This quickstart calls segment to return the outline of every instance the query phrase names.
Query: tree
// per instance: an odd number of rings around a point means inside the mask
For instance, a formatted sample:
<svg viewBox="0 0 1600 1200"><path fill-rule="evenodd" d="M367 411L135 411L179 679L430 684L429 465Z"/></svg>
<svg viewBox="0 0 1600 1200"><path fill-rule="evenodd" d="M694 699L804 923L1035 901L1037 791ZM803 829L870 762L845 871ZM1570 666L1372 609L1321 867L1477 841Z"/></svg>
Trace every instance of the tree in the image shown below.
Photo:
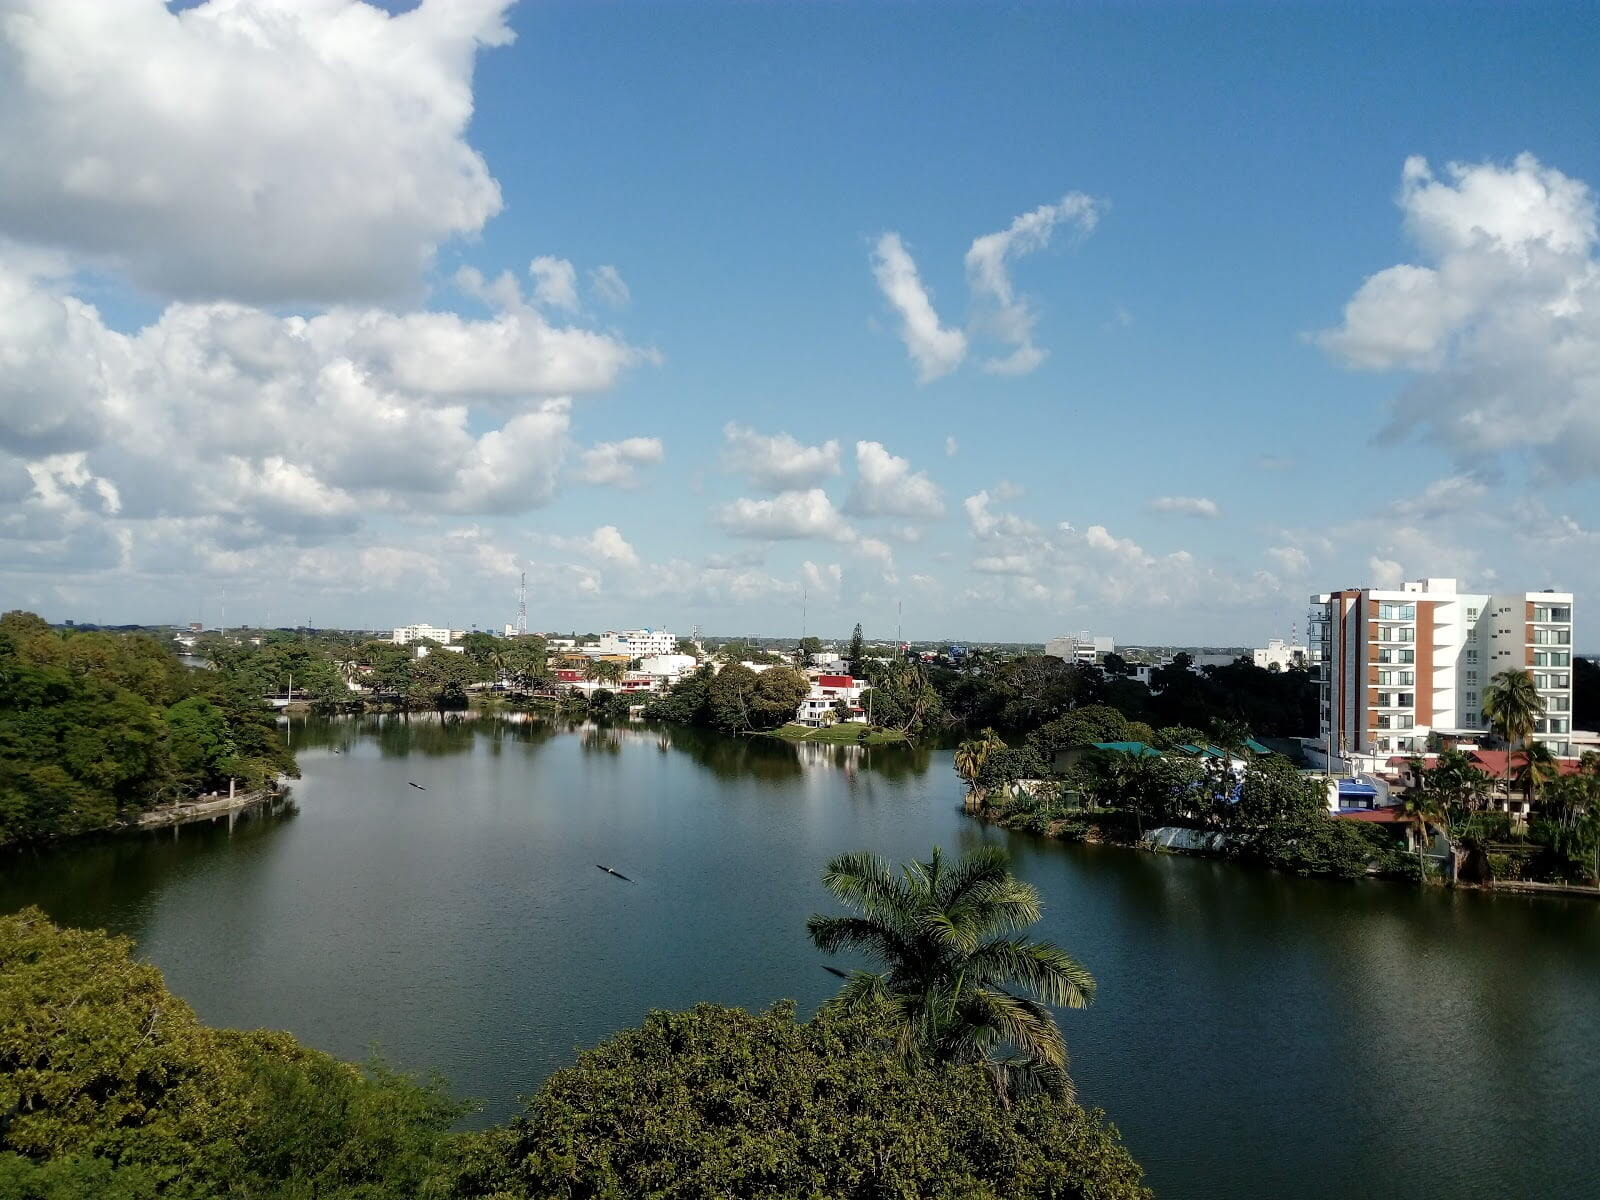
<svg viewBox="0 0 1600 1200"><path fill-rule="evenodd" d="M545 678L548 671L547 645L544 638L533 635L512 640L502 652L502 666L514 687L522 691L531 690L537 682Z"/></svg>
<svg viewBox="0 0 1600 1200"><path fill-rule="evenodd" d="M178 781L187 791L200 792L217 782L224 763L234 758L236 754L224 714L206 699L197 696L184 699L166 710L165 719L168 729L172 765Z"/></svg>
<svg viewBox="0 0 1600 1200"><path fill-rule="evenodd" d="M441 650L436 651L414 661L411 666L407 695L409 701L441 710L465 707L467 703L466 686L477 681L477 671L464 655Z"/></svg>
<svg viewBox="0 0 1600 1200"><path fill-rule="evenodd" d="M1494 675L1483 697L1483 715L1497 735L1506 744L1507 754L1505 781L1506 796L1509 800L1511 777L1511 756L1516 749L1525 747L1531 738L1537 722L1544 714L1544 703L1535 688L1531 674L1523 669L1508 669Z"/></svg>
<svg viewBox="0 0 1600 1200"><path fill-rule="evenodd" d="M809 691L809 683L803 675L789 667L772 667L759 673L745 666L735 664L725 667L709 681L706 692L706 718L712 726L727 732L741 732L770 730L794 719L800 702Z"/></svg>
<svg viewBox="0 0 1600 1200"><path fill-rule="evenodd" d="M619 661L611 659L594 659L587 664L586 677L596 681L615 684L620 683L626 672L625 664Z"/></svg>
<svg viewBox="0 0 1600 1200"><path fill-rule="evenodd" d="M802 667L808 663L812 655L820 654L823 648L821 640L815 637L807 636L799 640L796 652L798 661L797 665Z"/></svg>
<svg viewBox="0 0 1600 1200"><path fill-rule="evenodd" d="M1050 759L1056 751L1101 742L1113 742L1129 740L1129 723L1119 710L1105 705L1086 705L1040 727L1028 739L1045 759Z"/></svg>
<svg viewBox="0 0 1600 1200"><path fill-rule="evenodd" d="M159 970L131 959L131 942L99 932L56 929L37 908L0 918L0 1077L7 1117L0 1125L0 1193L6 1196L186 1200L228 1196L274 1198L315 1197L344 1200L392 1200L439 1193L449 1127L466 1110L437 1091L376 1068L367 1072L300 1045L285 1034L210 1029L201 1025L188 1005L166 991Z"/></svg>
<svg viewBox="0 0 1600 1200"><path fill-rule="evenodd" d="M705 1004L686 1012L652 1012L640 1028L617 1033L547 1080L508 1129L467 1136L458 1194L465 1200L581 1200L648 1196L661 1200L706 1200L713 1197L921 1198L925 1200L1150 1200L1137 1165L1099 1114L1043 1094L1003 1104L975 1065L911 1069L896 1057L892 1041L870 1017L826 1008L809 1022L797 1022L790 1003L757 1014Z"/></svg>
<svg viewBox="0 0 1600 1200"><path fill-rule="evenodd" d="M1400 810L1410 829L1416 844L1418 875L1420 881L1426 882L1424 855L1429 836L1430 827L1439 820L1441 806L1437 798L1424 788L1413 788L1405 794Z"/></svg>
<svg viewBox="0 0 1600 1200"><path fill-rule="evenodd" d="M812 941L822 952L858 951L882 961L883 971L852 971L833 1003L842 1010L866 1012L888 1023L901 1058L909 1064L979 1064L989 1071L1001 1096L1039 1091L1068 1099L1072 1093L1066 1044L1046 1004L1080 1009L1093 1001L1096 984L1087 970L1060 947L1015 935L1038 921L1041 911L1037 890L1011 875L1009 854L1001 847L985 845L947 866L938 847L928 861L907 863L898 878L885 860L870 854L843 854L829 862L822 879L828 890L857 916L812 915L806 926Z"/></svg>
<svg viewBox="0 0 1600 1200"><path fill-rule="evenodd" d="M977 812L982 808L983 798L982 776L985 763L990 754L997 750L1006 749L1005 744L994 730L985 728L977 738L964 741L956 748L953 758L954 769L967 786L965 807L968 812Z"/></svg>
<svg viewBox="0 0 1600 1200"><path fill-rule="evenodd" d="M865 658L862 625L858 622L854 627L846 657L847 669L852 676L858 678L864 678L866 673L866 662Z"/></svg>
<svg viewBox="0 0 1600 1200"><path fill-rule="evenodd" d="M1532 804L1538 804L1546 785L1559 776L1559 764L1547 745L1541 742L1530 742L1525 745L1520 759L1513 768L1514 777Z"/></svg>

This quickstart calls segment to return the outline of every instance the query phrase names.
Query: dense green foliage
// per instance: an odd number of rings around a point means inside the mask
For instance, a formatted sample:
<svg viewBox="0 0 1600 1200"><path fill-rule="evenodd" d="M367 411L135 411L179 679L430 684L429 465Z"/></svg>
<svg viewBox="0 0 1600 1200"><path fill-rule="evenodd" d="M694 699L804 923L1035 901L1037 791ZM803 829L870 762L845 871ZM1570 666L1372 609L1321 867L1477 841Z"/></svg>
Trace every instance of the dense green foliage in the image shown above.
<svg viewBox="0 0 1600 1200"><path fill-rule="evenodd" d="M651 719L703 726L731 733L772 730L794 719L798 706L810 688L803 674L786 666L774 666L760 672L734 662L717 671L708 663L684 677L669 691L650 700L644 714Z"/></svg>
<svg viewBox="0 0 1600 1200"><path fill-rule="evenodd" d="M0 617L0 845L44 840L108 827L164 802L227 787L230 777L254 788L295 770L273 718L252 687L220 672L187 670L166 647L143 635L56 631L32 614L13 612Z"/></svg>
<svg viewBox="0 0 1600 1200"><path fill-rule="evenodd" d="M59 1200L171 1198L175 1200L268 1200L310 1197L411 1200L439 1173L445 1132L462 1111L437 1091L379 1069L364 1071L303 1047L286 1035L213 1030L201 1025L189 1007L166 991L158 970L130 959L130 942L101 933L58 930L36 909L0 919L0 1196Z"/></svg>
<svg viewBox="0 0 1600 1200"><path fill-rule="evenodd" d="M1003 1105L979 1066L907 1067L869 1017L825 1010L809 1023L796 1022L790 1005L757 1014L705 1005L683 1013L651 1013L642 1028L618 1034L551 1077L508 1131L487 1135L469 1161L475 1168L463 1187L464 1195L572 1200L649 1196L658 1200L708 1200L712 1197L896 1198L900 1200L1027 1200L1143 1200L1142 1172L1100 1114L1043 1094Z"/></svg>
<svg viewBox="0 0 1600 1200"><path fill-rule="evenodd" d="M894 1033L897 1052L911 1066L923 1063L983 1065L1002 1095L1040 1091L1067 1098L1072 1094L1064 1039L1046 1004L1080 1009L1092 1002L1096 984L1087 970L1060 947L1015 936L1039 920L1042 911L1037 890L1011 875L1009 853L999 846L983 846L948 865L937 846L928 862L908 862L898 876L882 858L868 854L843 854L829 862L822 879L835 898L856 912L850 916L812 915L806 928L814 944L828 954L851 950L879 960L883 969L852 971L833 1004L844 1010L870 1014Z"/></svg>
<svg viewBox="0 0 1600 1200"><path fill-rule="evenodd" d="M210 1029L165 988L158 970L132 960L127 939L56 928L36 909L0 919L0 1195L21 1200L521 1200L646 1196L675 1199L756 1196L1142 1199L1141 1171L1101 1115L1042 1094L1002 1105L978 1067L908 1067L872 1019L830 1011L799 1024L788 1005L760 1014L702 1006L687 1013L652 1013L643 1028L618 1034L548 1080L511 1125L466 1135L447 1132L464 1110L440 1089L378 1067L359 1068L306 1048L285 1034Z"/></svg>

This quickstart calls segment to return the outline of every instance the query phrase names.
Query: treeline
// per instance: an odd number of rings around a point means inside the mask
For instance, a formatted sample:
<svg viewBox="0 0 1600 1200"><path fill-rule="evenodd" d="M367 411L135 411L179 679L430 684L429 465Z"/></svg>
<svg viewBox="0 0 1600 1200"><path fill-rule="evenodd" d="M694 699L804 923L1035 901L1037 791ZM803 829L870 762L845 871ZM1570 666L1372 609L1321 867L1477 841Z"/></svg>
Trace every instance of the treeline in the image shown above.
<svg viewBox="0 0 1600 1200"><path fill-rule="evenodd" d="M1140 1169L1101 1114L1047 1093L1002 1101L983 1066L911 1066L875 1020L826 1008L809 1022L797 1022L791 1005L756 1014L712 1006L650 1016L642 1028L619 1033L547 1080L515 1120L480 1132L450 1132L468 1107L451 1100L439 1081L417 1081L376 1065L360 1068L305 1047L286 1034L210 1029L166 989L156 968L133 961L127 939L56 928L36 909L0 919L0 1195L23 1200L533 1200L639 1196L689 1200L712 1196L926 1197L932 1200L1148 1200Z"/></svg>
<svg viewBox="0 0 1600 1200"><path fill-rule="evenodd" d="M710 662L687 674L666 692L656 696L645 706L644 715L648 719L705 727L729 733L770 731L794 719L799 705L809 691L809 681L800 671L779 664L758 672L736 662L724 665L719 672Z"/></svg>
<svg viewBox="0 0 1600 1200"><path fill-rule="evenodd" d="M251 789L295 772L294 760L258 694L226 674L186 669L168 647L145 635L58 631L33 614L13 611L0 618L0 846L40 841L107 828L156 806L227 787L230 778Z"/></svg>
<svg viewBox="0 0 1600 1200"><path fill-rule="evenodd" d="M1102 705L1118 710L1128 721L1142 728L1186 727L1207 731L1224 724L1242 726L1257 737L1314 736L1317 726L1317 683L1309 670L1269 671L1244 661L1192 671L1188 655L1180 654L1173 663L1153 670L1150 687L1130 677L1125 663L1115 655L1108 656L1105 669L1066 662L1053 656L1035 655L999 661L977 653L962 667L936 666L929 675L951 717L974 729L990 727L1022 736L1083 706Z"/></svg>
<svg viewBox="0 0 1600 1200"><path fill-rule="evenodd" d="M254 637L212 635L200 640L195 649L218 669L258 696L285 695L292 686L295 695L325 708L360 708L371 702L397 702L411 706L447 709L466 707L469 685L506 679L512 686L532 691L550 682L545 639L536 635L507 639L473 631L462 638L461 652L438 649L418 659L413 646L375 640L353 642L342 638L269 631Z"/></svg>

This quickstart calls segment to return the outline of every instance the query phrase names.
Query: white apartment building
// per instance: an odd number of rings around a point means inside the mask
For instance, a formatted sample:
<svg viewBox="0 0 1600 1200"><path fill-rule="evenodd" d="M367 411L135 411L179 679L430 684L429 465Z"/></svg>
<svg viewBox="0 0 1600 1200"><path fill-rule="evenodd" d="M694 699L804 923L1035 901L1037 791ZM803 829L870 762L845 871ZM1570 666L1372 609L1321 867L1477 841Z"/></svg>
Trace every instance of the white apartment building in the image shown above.
<svg viewBox="0 0 1600 1200"><path fill-rule="evenodd" d="M593 649L593 653L601 655L625 655L638 658L675 653L677 646L677 637L669 632L646 629L638 629L626 631L608 631L602 634L598 643Z"/></svg>
<svg viewBox="0 0 1600 1200"><path fill-rule="evenodd" d="M835 705L842 700L849 711L844 720L856 723L866 723L867 715L861 704L862 696L867 687L866 680L858 680L847 674L836 675L822 674L812 680L809 693L798 706L796 720L799 724L815 727L830 725L839 719Z"/></svg>
<svg viewBox="0 0 1600 1200"><path fill-rule="evenodd" d="M1292 644L1281 638L1269 639L1267 647L1252 649L1253 664L1259 668L1283 671L1310 665L1313 661L1309 646Z"/></svg>
<svg viewBox="0 0 1600 1200"><path fill-rule="evenodd" d="M403 645L418 641L429 640L445 645L462 639L465 635L465 631L431 626L426 624L416 624L393 629L392 640L394 644Z"/></svg>
<svg viewBox="0 0 1600 1200"><path fill-rule="evenodd" d="M1341 760L1353 754L1379 756L1423 751L1429 732L1483 733L1483 695L1493 675L1508 669L1528 670L1547 709L1534 734L1558 756L1570 752L1573 595L1551 591L1484 594L1458 592L1455 579L1430 578L1402 583L1399 589L1351 589L1311 596L1310 641L1322 660L1319 741Z"/></svg>
<svg viewBox="0 0 1600 1200"><path fill-rule="evenodd" d="M1115 644L1113 637L1100 635L1092 636L1085 632L1078 635L1065 635L1049 639L1045 645L1045 654L1085 665L1092 665L1102 660L1105 655L1114 652Z"/></svg>

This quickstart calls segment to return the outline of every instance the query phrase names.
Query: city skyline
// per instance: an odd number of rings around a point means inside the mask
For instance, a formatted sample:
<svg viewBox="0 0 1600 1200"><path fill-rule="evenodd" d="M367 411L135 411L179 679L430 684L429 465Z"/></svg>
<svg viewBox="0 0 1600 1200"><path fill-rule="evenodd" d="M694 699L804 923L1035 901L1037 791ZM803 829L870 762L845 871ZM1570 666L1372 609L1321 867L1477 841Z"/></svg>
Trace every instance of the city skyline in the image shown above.
<svg viewBox="0 0 1600 1200"><path fill-rule="evenodd" d="M0 231L0 583L5 607L106 624L214 620L224 592L230 617L370 629L439 618L497 628L516 619L518 574L527 571L529 628L801 629L893 631L912 639L1038 642L1065 632L1111 630L1122 644L1254 645L1304 629L1309 593L1443 575L1485 592L1551 587L1586 599L1600 583L1600 151L1572 99L1589 77L1580 6L1443 10L1429 5L1290 10L939 5L937 21L900 7L647 8L477 0L377 6L345 0L99 5L3 0Z"/></svg>

